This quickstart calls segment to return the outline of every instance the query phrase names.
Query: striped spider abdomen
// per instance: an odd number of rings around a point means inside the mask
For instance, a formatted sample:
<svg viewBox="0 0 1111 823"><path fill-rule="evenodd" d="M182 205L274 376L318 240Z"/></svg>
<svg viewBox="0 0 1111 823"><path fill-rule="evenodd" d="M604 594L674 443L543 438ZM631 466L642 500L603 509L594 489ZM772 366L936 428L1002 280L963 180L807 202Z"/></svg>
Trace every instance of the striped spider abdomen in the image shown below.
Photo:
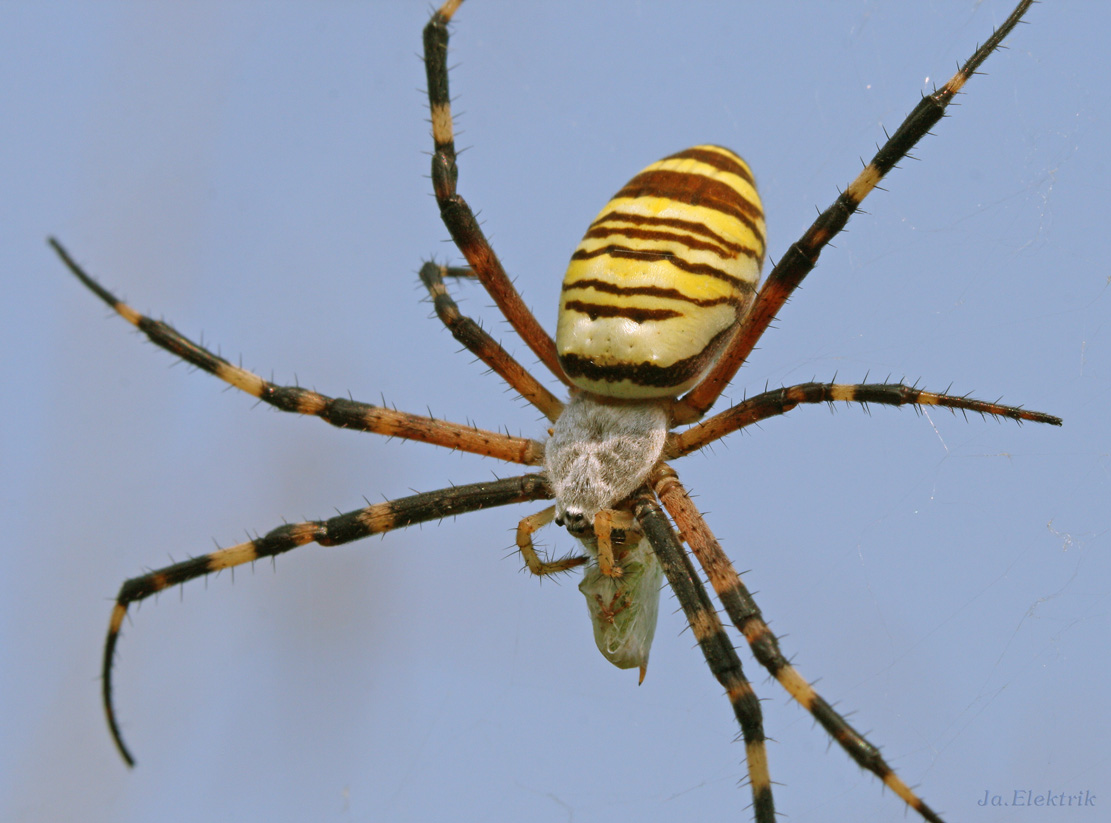
<svg viewBox="0 0 1111 823"><path fill-rule="evenodd" d="M580 388L597 395L628 399L676 397L697 383L719 355L755 296L765 251L764 215L750 169L738 155L719 146L699 145L663 159L642 170L605 205L574 252L563 282L556 339L559 361L569 379Z"/></svg>

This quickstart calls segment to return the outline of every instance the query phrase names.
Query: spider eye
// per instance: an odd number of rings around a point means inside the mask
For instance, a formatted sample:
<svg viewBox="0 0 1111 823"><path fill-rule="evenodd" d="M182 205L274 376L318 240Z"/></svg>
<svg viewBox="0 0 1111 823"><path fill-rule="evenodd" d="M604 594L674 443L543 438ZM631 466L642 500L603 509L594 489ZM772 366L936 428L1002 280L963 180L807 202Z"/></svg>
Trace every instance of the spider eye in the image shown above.
<svg viewBox="0 0 1111 823"><path fill-rule="evenodd" d="M555 518L555 523L566 528L573 534L578 536L591 532L592 522L581 509L564 509L557 514Z"/></svg>

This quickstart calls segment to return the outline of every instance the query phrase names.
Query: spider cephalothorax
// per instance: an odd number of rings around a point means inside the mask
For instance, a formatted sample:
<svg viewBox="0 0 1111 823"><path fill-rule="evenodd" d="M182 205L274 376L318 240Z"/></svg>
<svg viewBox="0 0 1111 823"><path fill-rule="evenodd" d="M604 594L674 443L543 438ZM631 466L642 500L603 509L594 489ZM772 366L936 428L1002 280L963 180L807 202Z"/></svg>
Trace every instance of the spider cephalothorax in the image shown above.
<svg viewBox="0 0 1111 823"><path fill-rule="evenodd" d="M662 454L669 426L666 406L661 402L647 401L624 403L607 402L581 393L569 402L556 422L545 448L545 470L555 497L555 522L566 527L577 537L592 533L595 515L627 499L643 484Z"/></svg>
<svg viewBox="0 0 1111 823"><path fill-rule="evenodd" d="M680 540L693 552L725 611L759 662L859 765L877 776L927 821L941 820L891 769L872 745L823 699L787 660L749 592L668 463L736 431L804 404L842 402L943 407L1059 426L1059 417L897 384L807 383L764 392L703 419L820 254L878 183L940 119L955 95L1021 19L1033 0L1024 0L948 82L921 101L864 168L781 259L757 289L765 249L763 214L750 170L739 156L719 146L695 146L650 165L632 179L602 210L575 251L565 278L555 341L528 311L457 188L458 173L448 89L447 25L463 0L447 0L424 29L424 46L433 137L432 182L443 221L469 266L453 268L427 262L419 273L440 318L458 339L554 425L546 443L273 383L237 366L123 303L91 278L54 240L49 241L72 272L92 291L159 346L279 410L320 417L331 425L416 440L538 468L540 472L413 495L316 521L283 524L263 536L126 580L113 607L103 660L103 697L112 737L128 764L135 762L122 740L113 702L111 665L127 607L167 587L313 542L335 545L420 522L506 504L555 499L554 505L520 520L516 542L529 570L540 576L585 565L583 584L598 646L610 662L645 672L656 620L661 576L666 576L715 677L724 688L741 728L757 823L776 820L760 705L712 603ZM509 323L572 398L565 404L457 308L444 285L445 276L479 279ZM536 553L530 535L554 519L579 538L588 555L549 560Z"/></svg>

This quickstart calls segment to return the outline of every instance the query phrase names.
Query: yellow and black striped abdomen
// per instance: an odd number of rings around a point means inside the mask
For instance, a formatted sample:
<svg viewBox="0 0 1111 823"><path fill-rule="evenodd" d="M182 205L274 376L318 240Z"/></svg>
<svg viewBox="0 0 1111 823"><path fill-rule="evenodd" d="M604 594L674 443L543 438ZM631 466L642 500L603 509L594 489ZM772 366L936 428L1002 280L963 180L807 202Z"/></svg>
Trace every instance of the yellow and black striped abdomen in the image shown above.
<svg viewBox="0 0 1111 823"><path fill-rule="evenodd" d="M682 151L651 165L634 177L601 211L574 252L563 283L556 342L561 365L574 384L594 394L623 398L674 397L696 384L716 358L754 298L765 250L763 211L750 170L740 157L723 147L704 145Z"/></svg>

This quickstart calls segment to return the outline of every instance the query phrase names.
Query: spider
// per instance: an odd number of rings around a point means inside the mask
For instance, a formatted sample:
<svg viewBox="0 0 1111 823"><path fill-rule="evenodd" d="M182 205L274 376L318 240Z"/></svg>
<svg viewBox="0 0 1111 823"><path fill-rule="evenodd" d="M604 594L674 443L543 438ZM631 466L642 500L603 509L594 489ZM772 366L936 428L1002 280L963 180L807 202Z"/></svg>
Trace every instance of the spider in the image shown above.
<svg viewBox="0 0 1111 823"><path fill-rule="evenodd" d="M555 503L520 520L516 542L527 568L539 577L585 567L582 585L599 650L615 665L645 672L654 633L662 578L666 576L715 678L724 687L741 730L756 821L772 823L775 814L760 704L684 545L693 553L725 612L761 664L861 767L870 771L928 821L940 817L892 771L875 747L830 706L786 659L758 607L669 463L729 434L804 404L845 402L930 406L1056 425L1062 420L1049 414L891 383L863 384L808 383L762 392L707 418L708 413L790 295L814 266L821 252L884 177L941 118L955 95L1021 19L1033 0L1024 0L945 85L924 97L857 176L758 284L765 251L763 212L750 169L739 156L721 146L697 145L647 166L610 200L590 225L565 274L555 340L527 309L456 186L458 175L448 83L448 25L463 0L447 0L423 30L433 142L432 181L442 220L468 264L461 268L426 262L419 272L439 318L459 341L547 418L551 426L544 440L518 437L272 383L187 339L165 323L140 314L100 285L52 237L48 242L79 280L153 343L279 410L317 416L335 426L415 440L538 468L522 476L447 488L368 506L324 520L281 525L263 536L135 577L123 583L113 608L103 655L102 693L110 734L127 765L135 762L121 735L113 700L111 665L128 606L176 584L312 543L336 545L417 523L509 504L553 499ZM444 282L448 279L478 279L517 333L568 392L566 402L555 395L457 307ZM578 538L586 554L549 560L537 552L530 535L553 521Z"/></svg>

